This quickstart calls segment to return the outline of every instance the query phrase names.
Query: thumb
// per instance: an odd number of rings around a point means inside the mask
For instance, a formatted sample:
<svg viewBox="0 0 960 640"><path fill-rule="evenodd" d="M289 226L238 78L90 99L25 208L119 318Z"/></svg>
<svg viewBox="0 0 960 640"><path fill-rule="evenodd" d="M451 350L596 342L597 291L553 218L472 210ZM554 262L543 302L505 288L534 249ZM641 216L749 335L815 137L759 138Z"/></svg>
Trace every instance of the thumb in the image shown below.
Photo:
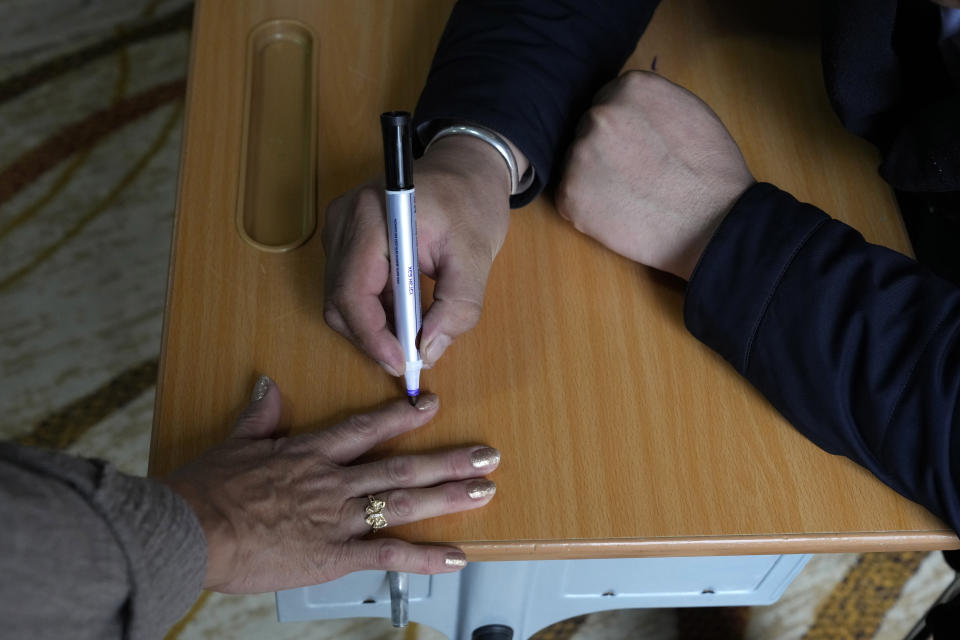
<svg viewBox="0 0 960 640"><path fill-rule="evenodd" d="M275 383L267 376L259 376L253 388L250 403L238 418L231 437L243 439L260 439L272 436L276 431L280 418L282 406L281 394Z"/></svg>
<svg viewBox="0 0 960 640"><path fill-rule="evenodd" d="M490 266L483 267L476 261L461 261L450 257L449 262L439 268L433 295L434 300L423 320L420 348L421 357L425 366L433 366L453 340L475 326L480 318L485 289Z"/></svg>

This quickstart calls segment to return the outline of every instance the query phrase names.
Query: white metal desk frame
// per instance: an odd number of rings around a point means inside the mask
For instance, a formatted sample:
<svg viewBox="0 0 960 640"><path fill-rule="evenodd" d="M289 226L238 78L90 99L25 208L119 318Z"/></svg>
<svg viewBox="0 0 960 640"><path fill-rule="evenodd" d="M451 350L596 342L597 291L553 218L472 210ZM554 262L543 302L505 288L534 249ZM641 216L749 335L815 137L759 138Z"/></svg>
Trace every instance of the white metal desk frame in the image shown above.
<svg viewBox="0 0 960 640"><path fill-rule="evenodd" d="M809 559L810 555L726 556L496 562L473 562L459 573L430 576L409 575L409 620L432 627L454 640L470 640L475 628L498 623L513 628L515 640L524 640L548 625L575 616L609 609L715 606L744 606L774 604ZM277 592L278 617L281 622L356 617L390 617L390 593L385 571L365 571L351 574L323 585Z"/></svg>

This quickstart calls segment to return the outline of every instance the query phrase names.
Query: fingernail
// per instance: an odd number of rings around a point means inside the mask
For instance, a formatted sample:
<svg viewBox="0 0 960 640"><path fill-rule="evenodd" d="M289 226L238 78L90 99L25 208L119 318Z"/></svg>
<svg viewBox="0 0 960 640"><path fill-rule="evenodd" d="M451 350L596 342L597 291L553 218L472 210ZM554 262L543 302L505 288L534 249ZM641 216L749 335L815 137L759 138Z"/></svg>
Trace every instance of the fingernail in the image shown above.
<svg viewBox="0 0 960 640"><path fill-rule="evenodd" d="M500 460L500 452L496 449L489 447L483 447L472 452L470 456L470 460L473 467L480 468L496 465Z"/></svg>
<svg viewBox="0 0 960 640"><path fill-rule="evenodd" d="M428 411L433 409L439 405L439 400L438 396L432 393L426 393L420 395L415 407L419 411Z"/></svg>
<svg viewBox="0 0 960 640"><path fill-rule="evenodd" d="M386 363L382 361L377 361L380 366L390 375L394 377L398 377L400 375L393 367Z"/></svg>
<svg viewBox="0 0 960 640"><path fill-rule="evenodd" d="M264 398L273 382L268 376L264 375L258 378L253 388L251 396L251 402L258 402Z"/></svg>
<svg viewBox="0 0 960 640"><path fill-rule="evenodd" d="M444 557L444 562L447 567L456 568L462 568L466 566L467 562L465 554L461 553L449 553Z"/></svg>
<svg viewBox="0 0 960 640"><path fill-rule="evenodd" d="M439 334L428 344L423 355L423 359L432 365L438 360L451 343L451 338L444 334Z"/></svg>
<svg viewBox="0 0 960 640"><path fill-rule="evenodd" d="M496 485L492 481L486 480L475 480L467 484L467 493L470 498L475 499L485 498L496 493Z"/></svg>

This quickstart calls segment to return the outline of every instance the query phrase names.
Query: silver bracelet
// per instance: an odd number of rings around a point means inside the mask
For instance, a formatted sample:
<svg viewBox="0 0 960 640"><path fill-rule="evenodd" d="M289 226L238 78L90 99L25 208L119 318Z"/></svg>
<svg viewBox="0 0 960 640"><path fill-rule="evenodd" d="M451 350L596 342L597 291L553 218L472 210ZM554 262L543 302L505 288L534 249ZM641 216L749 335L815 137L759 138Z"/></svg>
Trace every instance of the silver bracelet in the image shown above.
<svg viewBox="0 0 960 640"><path fill-rule="evenodd" d="M520 176L517 161L507 142L495 132L481 126L468 124L458 124L445 127L439 130L425 147L424 152L425 154L434 143L443 138L454 135L465 135L477 138L491 145L503 158L507 165L510 175L510 195L516 195L527 190L533 182L535 173L532 164L522 177Z"/></svg>

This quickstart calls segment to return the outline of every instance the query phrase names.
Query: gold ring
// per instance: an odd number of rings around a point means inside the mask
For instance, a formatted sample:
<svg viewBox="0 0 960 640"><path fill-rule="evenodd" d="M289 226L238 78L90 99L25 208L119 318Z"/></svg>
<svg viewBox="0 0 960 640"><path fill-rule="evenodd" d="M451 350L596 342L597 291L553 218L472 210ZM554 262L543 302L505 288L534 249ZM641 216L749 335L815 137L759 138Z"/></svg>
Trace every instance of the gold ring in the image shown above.
<svg viewBox="0 0 960 640"><path fill-rule="evenodd" d="M368 503L365 509L365 523L370 526L373 531L385 528L388 524L383 513L386 506L386 501L381 498L376 498L372 495L368 495Z"/></svg>

